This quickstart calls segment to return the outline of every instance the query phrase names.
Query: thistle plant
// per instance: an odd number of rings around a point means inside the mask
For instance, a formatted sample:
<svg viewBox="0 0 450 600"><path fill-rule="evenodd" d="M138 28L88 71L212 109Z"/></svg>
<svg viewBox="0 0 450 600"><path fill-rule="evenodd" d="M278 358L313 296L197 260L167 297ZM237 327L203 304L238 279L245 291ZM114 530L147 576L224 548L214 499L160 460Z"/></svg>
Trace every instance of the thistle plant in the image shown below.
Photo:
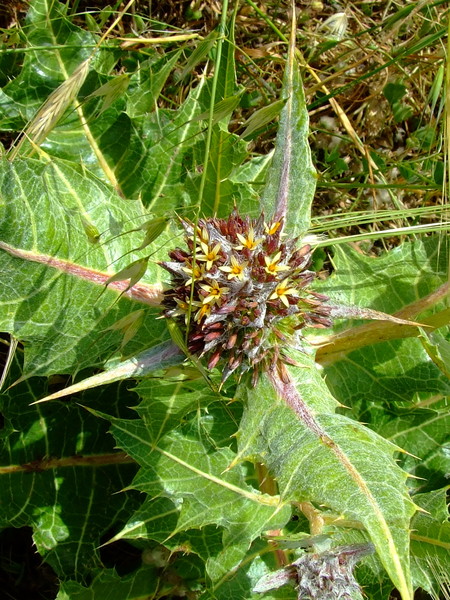
<svg viewBox="0 0 450 600"><path fill-rule="evenodd" d="M236 130L243 117L243 89L237 84L235 23L225 0L219 29L202 39L195 33L148 37L153 21L140 22L136 11L145 5L128 0L120 10L102 37L90 13L87 32L66 2L31 0L22 35L13 37L5 52L19 57L3 79L0 125L17 139L0 164L0 324L9 341L0 410L2 418L0 478L1 528L26 528L41 562L53 570L54 597L186 597L192 600L249 600L287 583L282 597L387 600L394 587L402 600L412 600L417 587L434 594L439 580L429 565L447 573L450 542L446 496L448 465L448 333L448 249L441 239L415 240L377 258L313 235L311 212L317 179L308 142L309 122L299 67L307 62L296 50L296 23L292 23L290 44L277 28L276 52L287 56L280 98ZM428 23L433 8L406 3L380 31L390 40L408 15ZM246 140L273 121L278 129L273 155L255 156ZM317 244L332 244L333 273L327 278L315 274ZM119 542L131 545L136 562L122 571L108 553L124 554ZM321 102L330 102L349 134L352 125L320 79ZM349 135L377 178L379 163L356 136ZM134 31L131 40L115 39L116 25L125 14ZM271 18L249 0L245 9L265 23ZM359 19L349 18L342 47L348 53L347 37ZM300 557L297 540L310 540ZM402 51L418 37L402 40ZM432 46L414 47L414 56ZM443 34L433 31L433 47Z"/></svg>
<svg viewBox="0 0 450 600"><path fill-rule="evenodd" d="M296 365L296 361L289 357L289 349L306 350L308 344L301 334L303 328L325 329L332 326L332 316L384 320L406 325L416 325L416 323L367 309L329 304L327 296L311 289L317 273L309 269L312 257L312 246L298 238L289 239L283 231L284 216L265 222L263 214L257 219L240 216L236 207L228 218L200 219L197 225L181 218L185 234L185 248L177 247L168 253L172 260L159 263L172 275L172 286L163 293L163 315L177 323L187 341L187 352L205 359L208 368L222 367L222 385L234 371L241 377L245 372L251 371L251 382L254 387L261 372L270 373L287 385L290 380L284 364Z"/></svg>
<svg viewBox="0 0 450 600"><path fill-rule="evenodd" d="M170 252L171 262L161 262L162 266L171 273L173 286L164 295L165 316L176 320L187 334L189 352L206 358L208 367L212 369L222 362L222 383L234 372L242 374L250 370L254 386L260 370L277 370L285 381L284 363L293 363L284 350L290 346L299 346L300 330L306 326L323 328L331 326L330 309L325 304L327 297L309 289L316 273L307 269L311 261L311 247L308 243L298 247L298 239L289 240L283 234L283 220L265 222L262 215L258 220L240 216L236 208L228 219L200 219L197 226L182 219L187 249L177 248Z"/></svg>

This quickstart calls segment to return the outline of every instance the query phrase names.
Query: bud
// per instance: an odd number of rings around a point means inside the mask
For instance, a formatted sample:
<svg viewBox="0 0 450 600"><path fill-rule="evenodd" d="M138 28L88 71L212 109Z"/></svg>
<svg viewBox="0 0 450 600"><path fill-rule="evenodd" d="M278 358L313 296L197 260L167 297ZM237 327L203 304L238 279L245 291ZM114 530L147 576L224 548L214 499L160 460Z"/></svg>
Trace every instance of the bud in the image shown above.
<svg viewBox="0 0 450 600"><path fill-rule="evenodd" d="M374 552L374 546L370 543L338 547L324 553L307 553L287 567L265 576L258 581L253 591L259 593L263 593L283 586L291 582L297 587L298 600L363 600L362 592L360 587L353 575L353 569L357 562L363 557Z"/></svg>

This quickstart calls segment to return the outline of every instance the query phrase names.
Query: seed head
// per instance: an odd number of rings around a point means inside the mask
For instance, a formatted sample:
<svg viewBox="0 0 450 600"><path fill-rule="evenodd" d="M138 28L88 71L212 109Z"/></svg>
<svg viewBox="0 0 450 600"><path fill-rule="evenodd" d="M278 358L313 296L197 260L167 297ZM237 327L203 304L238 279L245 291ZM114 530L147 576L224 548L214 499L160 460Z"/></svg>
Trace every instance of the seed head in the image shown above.
<svg viewBox="0 0 450 600"><path fill-rule="evenodd" d="M362 600L361 589L353 574L353 569L356 563L363 555L373 553L373 546L369 544L360 544L336 549L319 555L307 554L295 563L297 572L298 587L297 591L299 600L303 599L318 600Z"/></svg>
<svg viewBox="0 0 450 600"><path fill-rule="evenodd" d="M283 221L275 221L265 224L263 218L241 217L235 209L228 219L200 219L197 226L183 219L187 249L176 248L168 254L172 260L160 264L172 274L172 288L165 292L163 316L176 320L186 332L189 351L207 358L208 367L213 368L222 362L223 382L235 371L240 374L253 370L252 382L256 383L259 371L276 368L280 373L283 369L283 363L289 361L284 352L285 348L296 343L299 329L306 327L331 327L330 310L325 303L327 298L308 289L316 274L308 269L311 259L311 247L307 245L297 247L298 239L288 240L282 232Z"/></svg>
<svg viewBox="0 0 450 600"><path fill-rule="evenodd" d="M292 581L297 587L298 600L363 600L362 591L353 574L353 569L358 561L364 557L374 552L374 546L370 543L364 543L338 547L320 554L312 553L306 553L287 567L262 577L252 591L262 593L279 588Z"/></svg>

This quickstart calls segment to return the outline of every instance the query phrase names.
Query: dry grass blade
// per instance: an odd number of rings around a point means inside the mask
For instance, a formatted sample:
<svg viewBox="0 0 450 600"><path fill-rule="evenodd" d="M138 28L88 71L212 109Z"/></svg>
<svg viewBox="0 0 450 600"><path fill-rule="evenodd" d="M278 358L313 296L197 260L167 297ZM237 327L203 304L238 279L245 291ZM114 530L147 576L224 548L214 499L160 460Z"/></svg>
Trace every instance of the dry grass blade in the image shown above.
<svg viewBox="0 0 450 600"><path fill-rule="evenodd" d="M450 600L450 576L447 572L443 570L442 565L440 565L438 561L430 557L427 561L431 571L434 577L438 583L440 587L440 593L445 600ZM433 598L436 600L440 600L440 595L433 593Z"/></svg>
<svg viewBox="0 0 450 600"><path fill-rule="evenodd" d="M200 35L196 33L191 34L175 35L171 35L159 37L145 38L147 37L125 38L118 37L117 40L123 40L120 46L122 50L134 50L142 46L144 47L150 45L157 45L167 43L183 42L192 40L201 39Z"/></svg>
<svg viewBox="0 0 450 600"><path fill-rule="evenodd" d="M0 391L2 390L5 382L9 373L18 345L18 341L19 340L10 335L10 340L8 346L8 350L6 359L4 367L0 377ZM6 341L3 343L7 343Z"/></svg>
<svg viewBox="0 0 450 600"><path fill-rule="evenodd" d="M39 146L57 124L66 111L69 106L75 99L88 74L90 61L92 58L88 58L79 65L68 79L61 84L57 89L53 91L24 131L20 140L11 153L11 159L15 158L23 144L27 140L31 141L34 146Z"/></svg>
<svg viewBox="0 0 450 600"><path fill-rule="evenodd" d="M315 361L323 366L331 364L350 352L363 347L393 339L399 339L421 335L415 324L413 327L406 324L383 322L376 320L370 323L347 329L333 335L309 340L312 345L317 347ZM432 293L404 307L394 315L394 319L409 320L422 313L448 297L450 293L450 283L445 283ZM448 325L449 321L448 308L433 315L421 319L421 324L434 329Z"/></svg>

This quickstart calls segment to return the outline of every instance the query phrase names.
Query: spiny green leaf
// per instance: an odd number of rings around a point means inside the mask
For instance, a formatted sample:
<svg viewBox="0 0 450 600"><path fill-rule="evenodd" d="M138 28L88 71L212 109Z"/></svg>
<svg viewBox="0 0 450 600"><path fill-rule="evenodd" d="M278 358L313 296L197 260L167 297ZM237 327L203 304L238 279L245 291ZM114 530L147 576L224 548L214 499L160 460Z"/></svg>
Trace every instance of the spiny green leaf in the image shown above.
<svg viewBox="0 0 450 600"><path fill-rule="evenodd" d="M280 120L273 159L261 200L261 208L265 214L278 220L285 218L285 232L292 236L304 235L309 228L310 220L310 211L315 189L316 179L315 171L311 159L311 154L308 142L309 128L309 123L302 83L297 62L295 58L295 27L293 27L283 82L282 99L285 103L280 116Z"/></svg>
<svg viewBox="0 0 450 600"><path fill-rule="evenodd" d="M101 598L111 600L141 600L144 598L154 597L157 592L160 582L158 569L154 566L142 566L131 574L123 575L119 575L115 569L98 571L99 573L88 586L74 581L67 580L62 583L58 594L55 600L100 600Z"/></svg>
<svg viewBox="0 0 450 600"><path fill-rule="evenodd" d="M42 558L62 578L81 578L101 568L99 552L100 540L105 531L114 526L115 519L122 520L139 507L139 501L131 495L116 494L123 486L122 477L128 482L136 471L135 465L117 452L107 430L106 423L90 414L73 403L54 403L43 406L30 406L30 402L48 392L46 379L34 377L32 387L28 382L17 385L0 395L0 409L4 420L0 449L0 502L1 506L0 525L1 529L28 527L32 529L34 545ZM94 407L106 406L117 414L126 414L125 404L134 402L135 397L124 388L111 386L84 398L85 402ZM10 375L9 384L18 378L20 371L16 362Z"/></svg>
<svg viewBox="0 0 450 600"><path fill-rule="evenodd" d="M150 60L140 65L139 71L131 76L126 112L133 119L143 118L150 113L158 110L157 101L162 89L180 56L181 50L173 53L166 54L157 61Z"/></svg>
<svg viewBox="0 0 450 600"><path fill-rule="evenodd" d="M383 424L390 420L385 407L396 416L399 408L412 405L435 395L449 395L450 389L449 380L430 359L419 340L413 339L393 339L380 345L379 340L370 338L371 344L354 350L350 347L325 369L327 382L336 398L348 406L352 407L353 415L362 421L368 423L383 435ZM334 275L318 285L318 290L330 296L330 303L365 307L393 314L436 292L448 279L448 251L446 239L436 237L412 242L406 242L375 260L348 247L334 248ZM444 301L433 307L428 307L425 315L414 316L414 320L421 321L423 317L434 313L439 314L446 305ZM337 333L350 325L344 322L336 322L334 329ZM355 335L359 329L353 328Z"/></svg>
<svg viewBox="0 0 450 600"><path fill-rule="evenodd" d="M440 401L409 409L404 408L399 417L388 419L382 426L376 423L380 431L385 438L402 447L409 453L401 456L398 464L414 477L409 483L410 488L421 492L446 485L447 475L450 471L450 443L448 433L450 429L450 414L445 401ZM419 462L415 457L420 457Z"/></svg>
<svg viewBox="0 0 450 600"><path fill-rule="evenodd" d="M411 545L413 573L416 579L416 584L437 597L439 593L439 588L445 581L445 577L448 573L448 558L450 550L450 523L448 519L448 510L447 501L448 485L444 488L433 490L432 492L414 495L414 500L426 512L418 512L411 522L412 538Z"/></svg>
<svg viewBox="0 0 450 600"><path fill-rule="evenodd" d="M114 272L121 272L129 266L128 254L139 262L141 254L134 251L142 244L142 232L136 232L126 236L116 237L109 242L92 244L80 215L85 215L97 231L107 231L113 221L119 231L126 227L125 222L140 222L144 213L141 203L122 199L109 187L82 169L57 160L48 165L29 158L13 162L3 161L0 165L0 181L3 188L0 225L0 269L5 275L0 293L1 300L8 308L1 311L0 325L3 331L10 331L17 339L28 341L25 356L27 373L73 372L96 361L99 355L120 344L117 333L104 331L113 323L136 308L125 297L116 304L119 293L127 288L127 282L112 282L102 295L102 286ZM157 266L151 263L139 284L126 293L131 294L138 290L141 303L157 289L153 286L163 276ZM160 341L165 326L160 320L153 323L149 332L148 320L134 341L140 350Z"/></svg>
<svg viewBox="0 0 450 600"><path fill-rule="evenodd" d="M446 377L450 379L450 342L437 332L433 332L428 334L425 330L421 330L420 340L422 343L427 353L436 365Z"/></svg>
<svg viewBox="0 0 450 600"><path fill-rule="evenodd" d="M180 426L185 420L186 416L209 406L220 399L220 395L205 384L201 378L191 381L181 379L170 381L166 373L162 379L143 379L134 390L141 397L142 401L136 409L146 426L154 444L157 444L164 435Z"/></svg>
<svg viewBox="0 0 450 600"><path fill-rule="evenodd" d="M234 14L229 31L230 38L221 37L217 41L215 57L215 71L209 89L208 108L207 113L211 127L206 131L205 142L199 145L199 161L204 164L203 172L192 180L195 187L192 195L200 198L200 212L207 215L225 215L231 212L233 203L237 200L232 191L235 187L229 182L229 177L234 167L241 163L245 155L244 146L239 144L237 139L228 132L229 113L230 103L237 103L237 96L234 43ZM215 106L219 106L218 116L223 116L212 126L216 111ZM224 30L226 15L223 13L220 27Z"/></svg>
<svg viewBox="0 0 450 600"><path fill-rule="evenodd" d="M301 365L298 369L289 368L294 382L287 384L264 377L256 389L244 391L247 402L239 433L239 457L263 461L277 480L281 497L286 501L312 501L362 523L368 532L383 565L405 600L413 598L409 566L409 522L416 509L409 498L405 482L408 475L396 465L392 455L398 448L370 430L346 417L333 413L336 402L330 394L313 363L300 355L295 355L295 359Z"/></svg>
<svg viewBox="0 0 450 600"><path fill-rule="evenodd" d="M290 508L277 498L262 494L246 483L244 470L240 466L228 469L235 456L229 448L214 448L203 436L201 430L174 431L163 437L156 445L142 421L129 421L112 419L112 432L119 445L142 466L133 483L133 488L144 491L151 496L164 496L182 506L175 532L204 527L211 523L223 528L223 550L219 555L208 561L208 573L214 580L238 565L244 556L250 542L265 530L282 526L290 516Z"/></svg>
<svg viewBox="0 0 450 600"><path fill-rule="evenodd" d="M136 355L130 359L120 362L116 360L109 362L103 372L92 376L36 401L36 403L43 403L107 384L128 379L132 377L141 377L170 366L179 364L184 360L184 356L180 353L178 347L169 342L164 342Z"/></svg>
<svg viewBox="0 0 450 600"><path fill-rule="evenodd" d="M194 170L192 159L192 149L203 137L202 124L192 119L205 108L204 101L205 79L202 79L177 111L161 113L155 110L143 120L133 120L125 114L119 117L114 128L101 139L105 149L112 146L119 150L115 172L123 192L130 198L141 197L143 203L155 217L165 217L181 209L186 205L196 205L198 198L194 194L190 196L183 181L190 169ZM122 135L123 129L130 133L123 146L117 147L117 136Z"/></svg>

